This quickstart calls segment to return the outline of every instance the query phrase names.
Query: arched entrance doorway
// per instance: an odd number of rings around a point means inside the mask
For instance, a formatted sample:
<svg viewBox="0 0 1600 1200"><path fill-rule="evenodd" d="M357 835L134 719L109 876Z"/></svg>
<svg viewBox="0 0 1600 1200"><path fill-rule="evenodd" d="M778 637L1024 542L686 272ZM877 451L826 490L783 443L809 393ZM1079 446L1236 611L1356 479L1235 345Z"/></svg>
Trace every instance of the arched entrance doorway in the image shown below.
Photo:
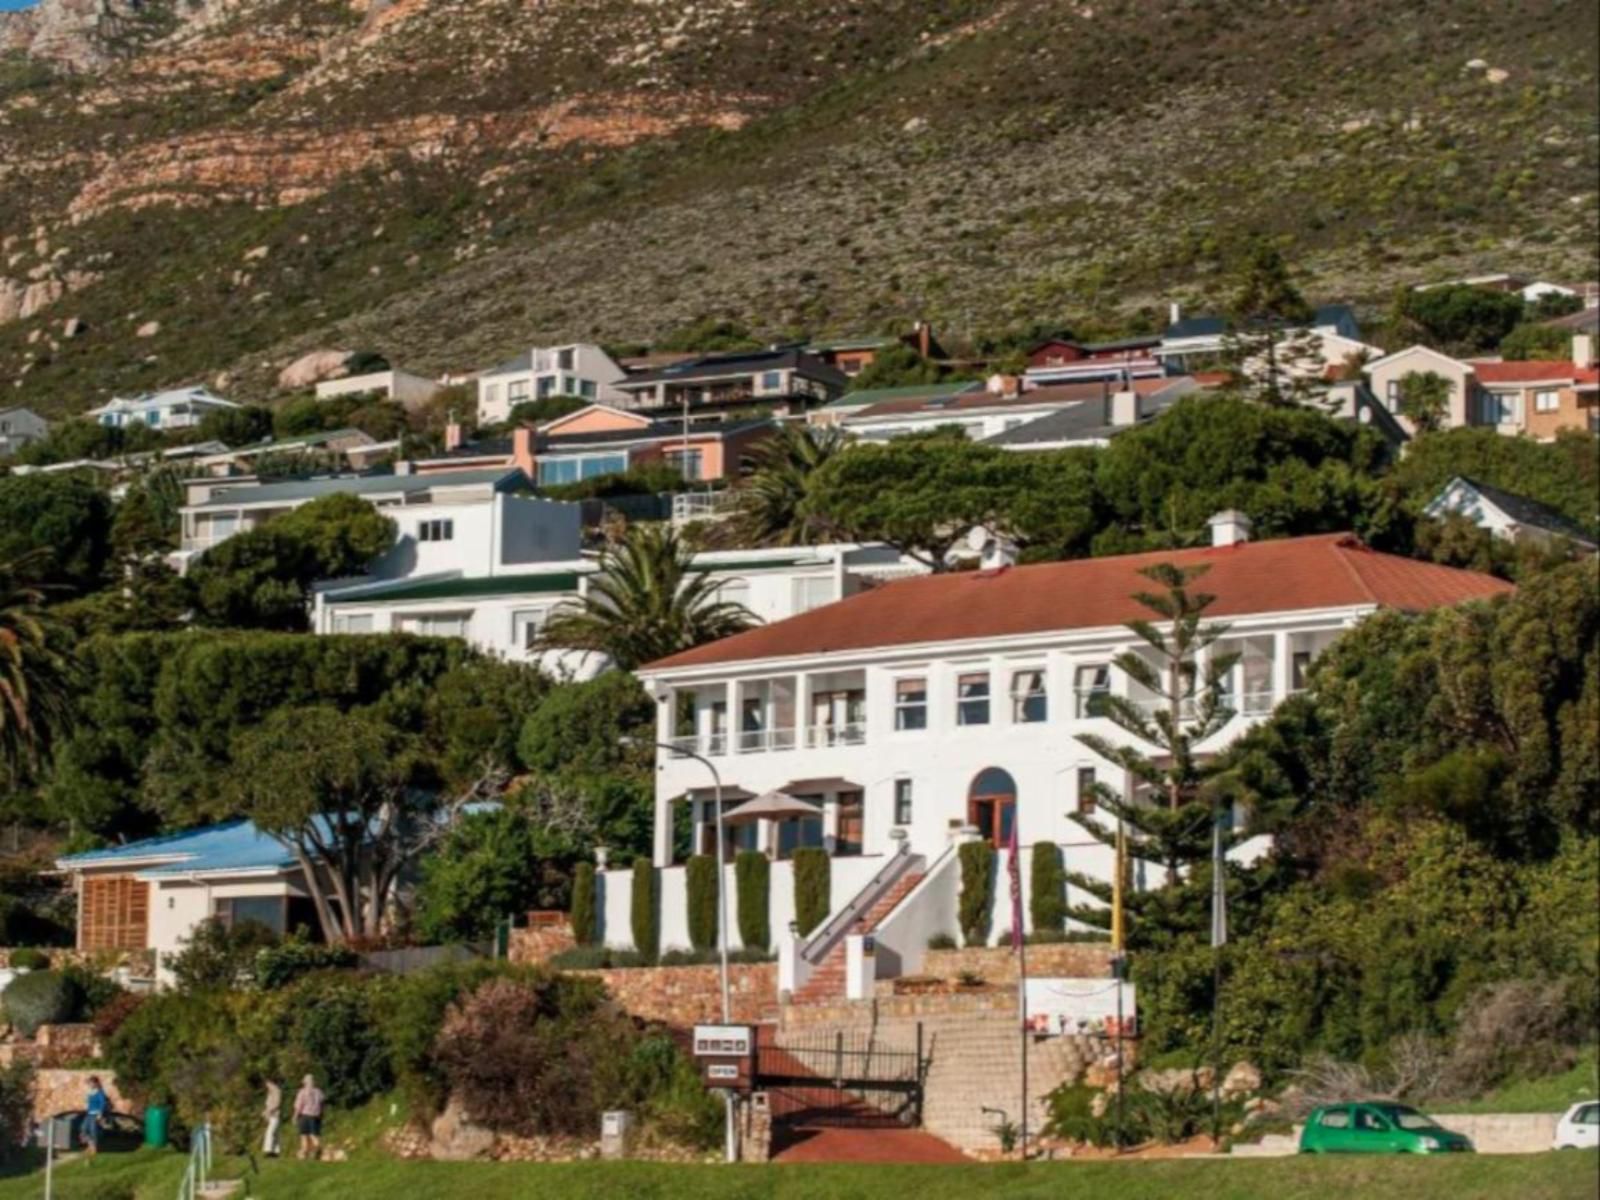
<svg viewBox="0 0 1600 1200"><path fill-rule="evenodd" d="M977 828L983 840L996 847L1003 847L1010 839L1015 813L1017 787L1011 775L1003 769L991 767L979 772L969 787L968 821Z"/></svg>

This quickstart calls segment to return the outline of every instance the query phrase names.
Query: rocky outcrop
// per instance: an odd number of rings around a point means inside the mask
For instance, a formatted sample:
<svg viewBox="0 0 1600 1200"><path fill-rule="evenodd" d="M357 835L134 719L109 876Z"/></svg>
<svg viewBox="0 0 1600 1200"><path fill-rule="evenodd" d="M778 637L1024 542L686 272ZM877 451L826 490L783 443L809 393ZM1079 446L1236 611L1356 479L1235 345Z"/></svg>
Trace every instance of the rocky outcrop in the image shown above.
<svg viewBox="0 0 1600 1200"><path fill-rule="evenodd" d="M285 390L298 390L306 388L324 380L341 377L347 373L347 364L351 356L349 351L335 350L320 350L305 354L278 373L277 382L279 388Z"/></svg>
<svg viewBox="0 0 1600 1200"><path fill-rule="evenodd" d="M113 61L129 44L191 28L204 27L233 10L238 0L186 0L157 9L144 0L41 0L35 7L19 12L0 13L0 50L17 51L71 70L91 70Z"/></svg>
<svg viewBox="0 0 1600 1200"><path fill-rule="evenodd" d="M69 271L61 275L42 273L37 277L22 279L0 276L0 325L29 318L53 304L63 296L80 290L94 282L97 277L93 272Z"/></svg>

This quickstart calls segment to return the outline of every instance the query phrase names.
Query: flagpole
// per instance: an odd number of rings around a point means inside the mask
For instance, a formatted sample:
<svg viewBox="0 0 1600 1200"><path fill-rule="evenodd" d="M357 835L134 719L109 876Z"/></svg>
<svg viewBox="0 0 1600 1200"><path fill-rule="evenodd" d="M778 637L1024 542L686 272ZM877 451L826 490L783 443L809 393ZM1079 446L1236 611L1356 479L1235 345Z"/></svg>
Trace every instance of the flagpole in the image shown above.
<svg viewBox="0 0 1600 1200"><path fill-rule="evenodd" d="M1213 816L1212 897L1213 1000L1212 1061L1213 1074L1212 1097L1213 1146L1220 1142L1221 1028L1220 990L1221 986L1221 959L1227 939L1226 888L1226 872L1222 833L1223 811L1219 807Z"/></svg>
<svg viewBox="0 0 1600 1200"><path fill-rule="evenodd" d="M1011 894L1013 951L1018 955L1018 1006L1021 1043L1021 1111L1019 1127L1022 1159L1026 1161L1029 1126L1028 1058L1029 1054L1028 1020L1026 998L1026 970L1025 933L1020 868L1020 847L1019 814L1013 804L1007 863Z"/></svg>

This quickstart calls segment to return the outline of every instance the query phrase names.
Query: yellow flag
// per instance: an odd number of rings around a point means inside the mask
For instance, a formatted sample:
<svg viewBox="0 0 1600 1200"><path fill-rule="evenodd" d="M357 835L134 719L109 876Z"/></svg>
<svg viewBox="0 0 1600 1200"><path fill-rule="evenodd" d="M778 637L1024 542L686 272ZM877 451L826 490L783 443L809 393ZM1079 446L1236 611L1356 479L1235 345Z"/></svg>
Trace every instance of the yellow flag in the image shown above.
<svg viewBox="0 0 1600 1200"><path fill-rule="evenodd" d="M1111 936L1113 955L1119 957L1125 952L1125 932L1123 891L1126 872L1124 827L1119 819L1116 838L1111 924Z"/></svg>

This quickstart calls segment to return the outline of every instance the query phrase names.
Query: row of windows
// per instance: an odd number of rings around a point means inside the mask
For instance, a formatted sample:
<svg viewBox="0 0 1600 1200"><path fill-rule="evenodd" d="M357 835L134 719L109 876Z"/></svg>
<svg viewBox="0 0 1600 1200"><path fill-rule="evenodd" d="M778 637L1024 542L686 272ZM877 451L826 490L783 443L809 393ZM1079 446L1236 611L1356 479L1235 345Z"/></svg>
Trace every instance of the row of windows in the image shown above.
<svg viewBox="0 0 1600 1200"><path fill-rule="evenodd" d="M1041 667L1013 670L1010 681L1011 721L1015 724L1042 723L1049 719L1049 704L1045 672ZM956 723L963 726L986 725L991 722L991 681L990 672L965 672L957 677ZM1080 718L1105 715L1110 693L1110 664L1077 666L1075 673L1075 716ZM928 693L926 677L909 677L896 680L894 728L898 731L926 730L928 724Z"/></svg>
<svg viewBox="0 0 1600 1200"><path fill-rule="evenodd" d="M1098 792L1096 769L1092 767L1082 767L1077 770L1076 809L1080 814L1091 815L1096 811ZM912 824L914 813L914 784L912 780L902 778L894 781L893 818L895 825L904 827Z"/></svg>
<svg viewBox="0 0 1600 1200"><path fill-rule="evenodd" d="M408 632L438 636L465 636L471 617L466 613L442 613L438 614L409 614L396 617L396 627ZM549 608L515 610L512 614L512 641L515 646L524 650L533 650L539 634L549 615ZM336 613L332 619L332 632L339 634L361 634L375 632L374 617L372 613Z"/></svg>
<svg viewBox="0 0 1600 1200"><path fill-rule="evenodd" d="M437 542L452 541L454 534L453 519L431 519L420 521L417 528L417 541L422 542Z"/></svg>
<svg viewBox="0 0 1600 1200"><path fill-rule="evenodd" d="M541 486L569 484L608 474L624 473L628 467L628 456L624 453L617 453L542 460L537 463L537 483Z"/></svg>

